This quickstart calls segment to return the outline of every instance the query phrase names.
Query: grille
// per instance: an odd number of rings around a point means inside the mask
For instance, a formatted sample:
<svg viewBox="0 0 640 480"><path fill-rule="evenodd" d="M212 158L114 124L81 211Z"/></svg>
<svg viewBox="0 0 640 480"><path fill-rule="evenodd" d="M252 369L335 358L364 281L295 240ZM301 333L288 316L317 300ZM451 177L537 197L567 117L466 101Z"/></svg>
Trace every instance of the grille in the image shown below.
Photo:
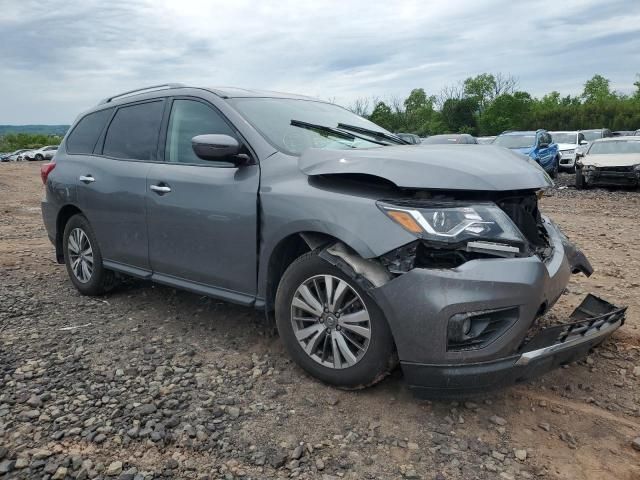
<svg viewBox="0 0 640 480"><path fill-rule="evenodd" d="M545 249L550 247L549 239L538 207L538 199L534 192L533 194L528 195L504 198L496 202L500 208L504 211L515 224L533 248L534 250Z"/></svg>
<svg viewBox="0 0 640 480"><path fill-rule="evenodd" d="M628 173L633 172L634 168L634 166L619 166L617 167L604 167L598 168L598 171L604 173L612 172L621 173Z"/></svg>

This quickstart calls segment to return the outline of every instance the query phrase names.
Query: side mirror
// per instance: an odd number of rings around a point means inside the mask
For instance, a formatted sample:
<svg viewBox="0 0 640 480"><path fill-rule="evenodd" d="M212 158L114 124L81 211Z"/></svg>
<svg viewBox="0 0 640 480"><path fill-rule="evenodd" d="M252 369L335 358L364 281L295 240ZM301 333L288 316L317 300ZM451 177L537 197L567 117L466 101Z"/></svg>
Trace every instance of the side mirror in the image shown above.
<svg viewBox="0 0 640 480"><path fill-rule="evenodd" d="M586 145L589 143L585 140L582 140L578 143L581 145Z"/></svg>
<svg viewBox="0 0 640 480"><path fill-rule="evenodd" d="M192 147L196 155L203 160L216 160L229 161L235 163L245 163L244 160L240 162L235 157L240 153L241 147L238 141L234 138L228 135L218 134L207 134L196 136L192 138Z"/></svg>

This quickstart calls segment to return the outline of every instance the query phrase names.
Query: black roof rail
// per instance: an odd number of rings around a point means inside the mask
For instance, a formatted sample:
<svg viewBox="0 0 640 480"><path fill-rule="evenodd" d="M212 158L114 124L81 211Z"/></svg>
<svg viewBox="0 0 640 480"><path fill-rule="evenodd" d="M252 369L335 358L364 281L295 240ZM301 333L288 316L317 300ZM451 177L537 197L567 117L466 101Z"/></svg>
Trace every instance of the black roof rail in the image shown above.
<svg viewBox="0 0 640 480"><path fill-rule="evenodd" d="M166 84L160 84L132 90L128 91L103 99L99 104L103 104L108 103L112 101L117 98L131 95L149 92L157 90L160 90L176 88L183 88L187 86L180 83L168 83Z"/></svg>

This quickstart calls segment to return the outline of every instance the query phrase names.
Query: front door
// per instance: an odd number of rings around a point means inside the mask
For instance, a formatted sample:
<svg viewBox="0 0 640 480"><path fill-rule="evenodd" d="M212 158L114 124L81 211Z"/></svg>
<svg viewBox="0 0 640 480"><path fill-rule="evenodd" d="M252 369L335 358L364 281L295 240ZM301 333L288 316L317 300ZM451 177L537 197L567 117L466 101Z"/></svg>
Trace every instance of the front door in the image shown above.
<svg viewBox="0 0 640 480"><path fill-rule="evenodd" d="M149 258L155 280L243 303L252 303L256 293L257 257L257 196L259 184L259 168L256 164L236 168L231 162L202 160L195 155L190 140L199 134L225 134L239 138L238 134L214 107L200 100L179 98L173 100L167 128L163 162L152 165L147 178L147 221L149 236Z"/></svg>

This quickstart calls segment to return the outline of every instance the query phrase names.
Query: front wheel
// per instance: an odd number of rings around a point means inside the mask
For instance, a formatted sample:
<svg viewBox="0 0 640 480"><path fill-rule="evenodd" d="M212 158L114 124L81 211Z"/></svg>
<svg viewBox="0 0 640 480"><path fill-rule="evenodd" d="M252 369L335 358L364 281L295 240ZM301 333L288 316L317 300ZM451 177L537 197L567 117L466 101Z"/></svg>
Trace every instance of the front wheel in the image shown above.
<svg viewBox="0 0 640 480"><path fill-rule="evenodd" d="M576 169L575 185L576 189L580 190L585 188L586 185L582 169Z"/></svg>
<svg viewBox="0 0 640 480"><path fill-rule="evenodd" d="M70 218L65 227L63 235L63 250L66 268L70 279L74 286L81 294L92 296L104 294L114 286L114 273L104 268L100 249L94 233L87 219L80 213Z"/></svg>
<svg viewBox="0 0 640 480"><path fill-rule="evenodd" d="M276 319L278 330L287 350L296 363L313 376L328 384L347 389L363 388L379 382L390 372L395 363L393 339L388 325L381 310L364 289L342 271L311 252L297 259L286 271L282 278L276 294Z"/></svg>
<svg viewBox="0 0 640 480"><path fill-rule="evenodd" d="M553 163L552 168L550 173L550 177L554 179L558 176L559 168L559 158L556 157L553 161Z"/></svg>
<svg viewBox="0 0 640 480"><path fill-rule="evenodd" d="M44 160L44 159L43 155L39 154L38 153L35 157L35 160L40 161Z"/></svg>

